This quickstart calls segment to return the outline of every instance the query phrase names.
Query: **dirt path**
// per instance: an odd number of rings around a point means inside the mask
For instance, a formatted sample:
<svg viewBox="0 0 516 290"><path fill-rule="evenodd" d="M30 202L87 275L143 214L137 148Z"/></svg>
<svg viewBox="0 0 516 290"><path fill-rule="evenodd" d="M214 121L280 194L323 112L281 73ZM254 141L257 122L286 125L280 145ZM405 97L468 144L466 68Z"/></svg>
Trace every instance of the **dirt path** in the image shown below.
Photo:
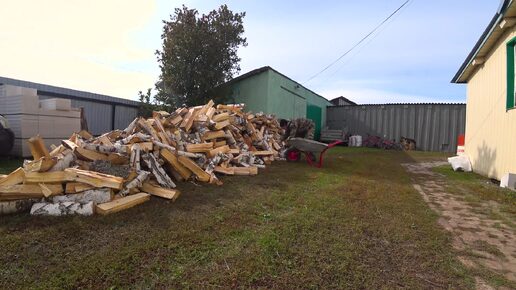
<svg viewBox="0 0 516 290"><path fill-rule="evenodd" d="M507 225L501 220L497 220L485 213L499 206L496 202L487 202L481 205L481 210L477 207L473 207L465 201L463 197L457 194L453 194L446 191L446 178L440 174L433 172L430 168L448 163L445 162L427 162L425 163L408 163L403 165L413 176L414 188L418 191L433 210L440 214L439 224L452 233L453 237L453 247L460 253L459 260L467 267L475 269L487 269L503 276L510 281L516 281L516 234L513 228ZM477 289L494 289L478 276L476 277Z"/></svg>

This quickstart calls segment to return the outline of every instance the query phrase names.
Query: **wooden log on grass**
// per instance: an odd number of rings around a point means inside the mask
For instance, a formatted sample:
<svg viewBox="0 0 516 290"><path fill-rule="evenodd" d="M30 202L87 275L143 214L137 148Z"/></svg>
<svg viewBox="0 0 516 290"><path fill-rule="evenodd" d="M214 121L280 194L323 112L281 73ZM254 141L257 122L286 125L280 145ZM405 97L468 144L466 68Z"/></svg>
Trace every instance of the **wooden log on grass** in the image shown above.
<svg viewBox="0 0 516 290"><path fill-rule="evenodd" d="M175 201L179 196L180 195L180 191L176 189L170 189L161 187L156 185L149 182L145 182L140 189L143 191L152 195L171 200Z"/></svg>
<svg viewBox="0 0 516 290"><path fill-rule="evenodd" d="M105 215L121 211L135 206L145 202L150 199L150 195L146 193L141 192L135 194L120 198L114 200L106 203L97 204L95 209L98 214Z"/></svg>

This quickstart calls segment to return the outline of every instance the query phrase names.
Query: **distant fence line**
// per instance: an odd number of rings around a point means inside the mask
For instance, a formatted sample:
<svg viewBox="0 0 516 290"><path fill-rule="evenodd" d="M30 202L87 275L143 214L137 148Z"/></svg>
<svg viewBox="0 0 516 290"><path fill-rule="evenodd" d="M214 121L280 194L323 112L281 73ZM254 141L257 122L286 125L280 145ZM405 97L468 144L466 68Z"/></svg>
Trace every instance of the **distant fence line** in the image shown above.
<svg viewBox="0 0 516 290"><path fill-rule="evenodd" d="M367 134L380 136L389 139L398 141L402 136L416 140L418 150L430 151L455 152L457 145L457 137L465 132L466 104L381 104L379 105L364 105L332 106L327 107L327 125L329 129L343 130L352 134L367 137Z"/></svg>

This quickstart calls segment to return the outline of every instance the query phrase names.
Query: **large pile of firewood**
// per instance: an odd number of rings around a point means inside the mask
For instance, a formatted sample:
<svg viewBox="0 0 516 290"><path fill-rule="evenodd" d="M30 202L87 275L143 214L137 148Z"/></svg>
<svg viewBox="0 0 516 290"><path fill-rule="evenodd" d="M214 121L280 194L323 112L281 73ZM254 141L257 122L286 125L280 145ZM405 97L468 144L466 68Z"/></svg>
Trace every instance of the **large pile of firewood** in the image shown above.
<svg viewBox="0 0 516 290"><path fill-rule="evenodd" d="M122 210L141 203L149 199L151 195L174 201L181 193L175 188L178 181L196 181L222 185L217 175L254 175L272 161L280 159L280 151L285 147L281 139L283 132L275 116L243 112L243 105L216 105L211 101L203 106L178 109L174 112L154 112L152 118L137 118L124 130L115 130L96 137L85 131L73 134L70 139L62 141L61 145L47 149L39 136L29 139L33 160L26 160L22 167L5 176L0 176L0 207L11 204L19 209L22 203L13 201L25 200L34 215L91 214L95 213L106 214Z"/></svg>

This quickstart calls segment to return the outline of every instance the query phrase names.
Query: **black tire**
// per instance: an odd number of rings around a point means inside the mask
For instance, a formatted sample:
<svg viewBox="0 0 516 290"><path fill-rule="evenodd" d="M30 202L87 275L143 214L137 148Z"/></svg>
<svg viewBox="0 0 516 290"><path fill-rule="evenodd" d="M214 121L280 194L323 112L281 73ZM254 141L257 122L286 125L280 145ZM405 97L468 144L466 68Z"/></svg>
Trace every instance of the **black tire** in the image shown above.
<svg viewBox="0 0 516 290"><path fill-rule="evenodd" d="M14 133L9 129L0 129L0 156L5 156L9 154L14 144Z"/></svg>

